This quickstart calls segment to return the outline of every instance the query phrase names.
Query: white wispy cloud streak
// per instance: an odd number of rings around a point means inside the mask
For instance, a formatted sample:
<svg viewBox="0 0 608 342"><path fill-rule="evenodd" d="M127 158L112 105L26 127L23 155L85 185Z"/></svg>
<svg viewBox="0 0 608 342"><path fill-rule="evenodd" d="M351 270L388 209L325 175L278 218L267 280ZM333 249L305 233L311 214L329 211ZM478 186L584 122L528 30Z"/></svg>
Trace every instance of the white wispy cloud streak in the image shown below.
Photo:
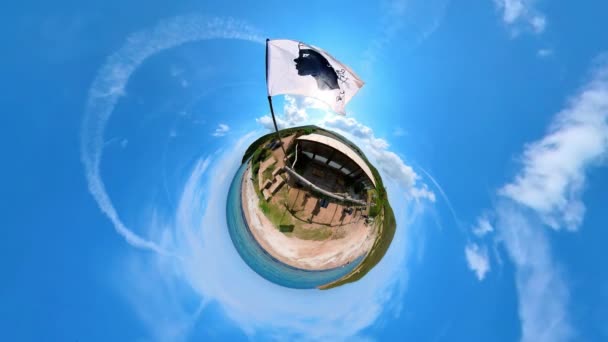
<svg viewBox="0 0 608 342"><path fill-rule="evenodd" d="M503 202L496 208L498 233L498 238L504 245L508 255L515 268L515 280L518 296L518 310L521 323L521 341L530 342L548 342L571 341L575 334L568 308L570 300L566 278L560 271L559 266L554 260L547 235L541 224L520 207Z"/></svg>
<svg viewBox="0 0 608 342"><path fill-rule="evenodd" d="M443 188L435 178L428 171L418 165L418 168L431 182L439 192L439 193L445 202L456 224L460 226L460 220L452 203L452 202Z"/></svg>
<svg viewBox="0 0 608 342"><path fill-rule="evenodd" d="M365 51L363 56L364 60L363 65L363 69L369 69L375 63L382 51L386 50L394 40L398 40L405 46L409 48L413 48L428 38L439 26L445 14L446 9L449 4L450 0L391 0L378 2L382 8L381 26L376 38L372 40L369 46Z"/></svg>
<svg viewBox="0 0 608 342"><path fill-rule="evenodd" d="M153 28L135 33L129 36L123 46L108 58L97 74L89 91L81 132L81 157L89 190L102 211L111 221L116 231L131 245L161 253L168 254L158 244L140 236L122 222L106 190L100 172L100 165L103 154L103 138L106 125L119 98L124 95L128 79L144 60L161 51L175 47L185 43L211 39L237 39L261 43L265 42L253 28L242 22L231 19L211 18L195 15L170 18L163 21Z"/></svg>
<svg viewBox="0 0 608 342"><path fill-rule="evenodd" d="M604 161L608 147L608 66L605 65L597 69L593 78L578 95L571 99L567 107L556 115L546 136L540 140L526 146L522 159L523 167L512 183L506 185L500 190L500 194L538 213L544 222L555 229L565 228L569 230L577 230L583 220L585 207L581 199L584 188L587 168Z"/></svg>
<svg viewBox="0 0 608 342"><path fill-rule="evenodd" d="M594 70L588 83L570 100L565 108L555 116L546 135L539 140L527 145L521 159L522 167L513 181L499 189L499 200L494 210L496 221L496 239L504 245L508 255L515 267L515 277L518 294L518 308L522 331L522 341L568 341L577 335L569 313L570 297L567 281L558 263L554 260L545 226L556 229L578 230L583 221L585 208L581 198L589 169L604 162L608 151L608 62L602 58Z"/></svg>
<svg viewBox="0 0 608 342"><path fill-rule="evenodd" d="M545 16L536 9L535 5L538 0L493 0L498 10L501 11L503 21L509 28L514 36L518 35L524 29L532 32L536 34L544 33L547 24Z"/></svg>
<svg viewBox="0 0 608 342"><path fill-rule="evenodd" d="M222 137L226 135L229 132L230 128L227 124L220 123L213 133L212 132L212 136L217 137Z"/></svg>
<svg viewBox="0 0 608 342"><path fill-rule="evenodd" d="M593 72L591 79L554 119L546 136L526 147L522 160L523 168L512 183L505 185L499 193L513 202L499 206L497 213L499 222L500 238L504 242L509 255L516 266L516 280L519 296L519 314L522 321L522 341L569 341L576 335L568 309L570 298L566 279L553 259L546 232L542 228L543 224L555 229L565 228L572 231L578 229L583 221L585 208L581 198L588 170L604 161L608 150L608 63L603 59Z"/></svg>

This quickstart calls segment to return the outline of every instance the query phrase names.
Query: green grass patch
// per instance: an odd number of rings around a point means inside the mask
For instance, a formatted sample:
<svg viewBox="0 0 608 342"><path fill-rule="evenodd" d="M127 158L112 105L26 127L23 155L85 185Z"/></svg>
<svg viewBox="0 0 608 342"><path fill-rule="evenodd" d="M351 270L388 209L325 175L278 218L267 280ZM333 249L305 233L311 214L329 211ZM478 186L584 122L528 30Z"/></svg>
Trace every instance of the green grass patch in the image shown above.
<svg viewBox="0 0 608 342"><path fill-rule="evenodd" d="M244 155L242 159L242 163L245 163L258 149L277 137L276 132L272 132L262 136L256 140L249 146ZM296 133L300 135L313 133L321 129L318 127L313 125L304 126L296 127L280 130L281 137L285 137L290 135Z"/></svg>
<svg viewBox="0 0 608 342"><path fill-rule="evenodd" d="M330 238L332 234L331 228L327 227L322 227L311 229L306 229L299 227L294 230L293 235L298 238L304 240L308 240L321 241L326 240Z"/></svg>
<svg viewBox="0 0 608 342"><path fill-rule="evenodd" d="M260 207L263 212L277 229L282 225L293 225L293 220L290 213L283 207L270 202L266 202L265 200L260 200Z"/></svg>
<svg viewBox="0 0 608 342"><path fill-rule="evenodd" d="M271 180L272 178L272 173L276 168L276 164L271 164L265 171L264 169L263 176L263 180Z"/></svg>
<svg viewBox="0 0 608 342"><path fill-rule="evenodd" d="M280 225L279 227L279 231L283 233L292 233L294 230L295 226L293 225Z"/></svg>

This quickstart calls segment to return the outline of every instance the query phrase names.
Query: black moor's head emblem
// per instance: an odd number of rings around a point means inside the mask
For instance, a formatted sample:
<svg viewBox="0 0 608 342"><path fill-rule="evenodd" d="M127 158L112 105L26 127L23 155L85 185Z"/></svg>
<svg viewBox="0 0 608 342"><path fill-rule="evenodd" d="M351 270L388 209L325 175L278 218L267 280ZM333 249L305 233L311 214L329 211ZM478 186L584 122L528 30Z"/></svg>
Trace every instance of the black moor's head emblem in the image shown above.
<svg viewBox="0 0 608 342"><path fill-rule="evenodd" d="M300 48L298 58L294 59L298 71L298 75L303 76L309 75L315 78L318 88L322 90L331 90L339 88L338 81L338 75L326 58L316 51L311 49Z"/></svg>

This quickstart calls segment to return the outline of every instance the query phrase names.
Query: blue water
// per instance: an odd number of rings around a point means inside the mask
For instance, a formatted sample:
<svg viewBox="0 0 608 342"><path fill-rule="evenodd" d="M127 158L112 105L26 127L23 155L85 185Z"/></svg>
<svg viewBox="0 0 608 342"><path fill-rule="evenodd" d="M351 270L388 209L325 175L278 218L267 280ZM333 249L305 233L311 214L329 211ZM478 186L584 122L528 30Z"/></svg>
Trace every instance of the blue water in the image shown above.
<svg viewBox="0 0 608 342"><path fill-rule="evenodd" d="M280 262L264 251L253 237L249 229L245 220L240 196L242 179L248 163L244 163L239 169L232 181L228 196L226 213L229 232L231 238L238 252L245 262L259 275L272 282L286 287L300 289L312 289L339 279L349 273L363 260L363 256L361 256L346 266L322 271L311 271L295 268Z"/></svg>

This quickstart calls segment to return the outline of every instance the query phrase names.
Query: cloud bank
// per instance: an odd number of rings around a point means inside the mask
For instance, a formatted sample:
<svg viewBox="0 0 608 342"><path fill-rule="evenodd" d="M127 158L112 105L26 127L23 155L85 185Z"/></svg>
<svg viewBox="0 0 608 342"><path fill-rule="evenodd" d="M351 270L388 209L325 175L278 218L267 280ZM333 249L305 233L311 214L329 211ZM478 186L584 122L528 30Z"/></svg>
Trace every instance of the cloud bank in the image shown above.
<svg viewBox="0 0 608 342"><path fill-rule="evenodd" d="M515 280L518 296L518 310L521 323L521 341L534 342L571 341L575 334L568 308L570 299L567 287L567 281L553 257L548 237L541 224L537 221L529 217L526 211L509 203L502 203L497 209L499 237L504 246L511 261L515 267Z"/></svg>
<svg viewBox="0 0 608 342"><path fill-rule="evenodd" d="M496 240L504 245L508 255L515 267L515 274L523 341L568 341L576 336L569 310L570 297L566 278L558 263L554 259L545 225L555 230L577 231L582 224L585 211L582 195L586 182L587 174L591 168L604 162L608 151L608 63L602 59L592 73L590 81L574 96L569 100L567 106L555 116L545 136L538 140L525 146L521 161L522 167L513 180L498 190L499 199L493 213L495 217ZM482 226L492 226L488 220L488 225L480 225L472 232L478 235L489 230ZM479 223L488 218L481 217ZM471 255L466 254L467 261Z"/></svg>
<svg viewBox="0 0 608 342"><path fill-rule="evenodd" d="M556 229L576 230L582 223L585 210L581 197L584 189L587 169L603 161L608 149L608 67L604 66L597 69L593 78L578 95L571 99L567 107L558 114L553 121L547 135L540 140L526 146L522 159L523 166L513 182L504 186L500 191L501 195L531 209L540 215L544 223Z"/></svg>

